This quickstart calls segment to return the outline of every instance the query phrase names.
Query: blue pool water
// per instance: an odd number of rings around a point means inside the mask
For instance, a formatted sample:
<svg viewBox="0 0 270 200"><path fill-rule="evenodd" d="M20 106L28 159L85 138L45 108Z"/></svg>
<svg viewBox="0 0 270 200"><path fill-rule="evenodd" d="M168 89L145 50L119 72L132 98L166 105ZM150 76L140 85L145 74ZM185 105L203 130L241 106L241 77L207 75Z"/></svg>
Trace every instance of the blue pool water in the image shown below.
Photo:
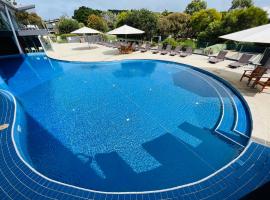
<svg viewBox="0 0 270 200"><path fill-rule="evenodd" d="M16 97L18 109L17 118L20 122L17 127L16 143L23 158L36 170L49 178L69 184L93 190L118 192L158 190L182 185L197 181L210 175L237 157L248 143L250 134L250 116L246 105L238 93L228 85L210 75L192 67L169 62L144 60L132 60L116 62L85 63L75 62L66 62L50 59L43 54L0 59L1 88L5 87Z"/></svg>

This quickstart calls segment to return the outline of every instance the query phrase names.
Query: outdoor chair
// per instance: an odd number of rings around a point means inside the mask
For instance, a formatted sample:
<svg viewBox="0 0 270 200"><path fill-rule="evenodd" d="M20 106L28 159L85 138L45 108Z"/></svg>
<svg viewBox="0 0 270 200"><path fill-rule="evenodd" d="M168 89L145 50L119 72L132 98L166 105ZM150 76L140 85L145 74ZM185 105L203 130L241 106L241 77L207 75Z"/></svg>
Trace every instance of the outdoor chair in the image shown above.
<svg viewBox="0 0 270 200"><path fill-rule="evenodd" d="M35 47L31 47L31 52L37 52L36 48Z"/></svg>
<svg viewBox="0 0 270 200"><path fill-rule="evenodd" d="M215 64L219 62L224 61L225 57L226 56L228 52L226 51L220 51L217 56L211 56L208 61L209 61L209 63Z"/></svg>
<svg viewBox="0 0 270 200"><path fill-rule="evenodd" d="M263 66L258 66L253 70L245 70L240 80L241 82L243 79L244 78L248 78L248 82L247 84L248 86L253 79L254 79L258 80L257 79L263 78L262 77L266 72L269 69Z"/></svg>
<svg viewBox="0 0 270 200"><path fill-rule="evenodd" d="M171 51L172 47L171 45L167 45L166 49L162 51L161 50L161 55L165 55L169 53Z"/></svg>
<svg viewBox="0 0 270 200"><path fill-rule="evenodd" d="M192 47L187 47L186 50L180 53L180 57L186 57L190 55L192 55Z"/></svg>
<svg viewBox="0 0 270 200"><path fill-rule="evenodd" d="M158 45L158 48L152 51L154 52L151 53L156 54L157 54L162 51L163 46L162 45Z"/></svg>
<svg viewBox="0 0 270 200"><path fill-rule="evenodd" d="M267 78L267 80L265 81L258 80L254 82L255 83L251 86L254 87L258 85L260 85L262 87L260 91L261 93L266 87L270 87L270 77L261 77L263 78Z"/></svg>
<svg viewBox="0 0 270 200"><path fill-rule="evenodd" d="M135 51L138 51L142 49L142 44L141 43L137 45L136 44Z"/></svg>
<svg viewBox="0 0 270 200"><path fill-rule="evenodd" d="M179 54L182 48L181 46L177 46L172 52L171 50L170 56L174 56Z"/></svg>
<svg viewBox="0 0 270 200"><path fill-rule="evenodd" d="M147 43L145 47L141 49L141 52L144 53L148 51L149 49L150 51L151 44L149 43Z"/></svg>
<svg viewBox="0 0 270 200"><path fill-rule="evenodd" d="M244 66L249 64L249 60L251 59L253 55L249 54L243 54L238 61L234 62L230 64L229 63L229 67L234 68L236 68Z"/></svg>

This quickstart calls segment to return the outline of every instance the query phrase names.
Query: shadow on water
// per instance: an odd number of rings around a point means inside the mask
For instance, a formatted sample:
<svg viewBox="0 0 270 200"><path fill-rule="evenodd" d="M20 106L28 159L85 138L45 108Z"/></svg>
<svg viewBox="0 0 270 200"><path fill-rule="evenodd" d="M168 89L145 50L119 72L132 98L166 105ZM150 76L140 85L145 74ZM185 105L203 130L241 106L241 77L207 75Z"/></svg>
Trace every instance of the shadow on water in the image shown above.
<svg viewBox="0 0 270 200"><path fill-rule="evenodd" d="M118 78L128 78L139 77L143 77L150 76L155 70L156 66L156 62L149 61L146 61L142 62L122 62L121 65L121 69L119 69L113 72L113 75Z"/></svg>
<svg viewBox="0 0 270 200"><path fill-rule="evenodd" d="M8 58L0 59L0 75L4 80L6 83L7 85L8 83L10 78L12 78L17 72L24 61L25 58L22 56L15 56L17 57L12 57Z"/></svg>
<svg viewBox="0 0 270 200"><path fill-rule="evenodd" d="M242 149L240 146L237 146L229 140L219 135L212 130L205 128L201 128L187 122L185 122L180 125L179 124L179 129L203 141L196 149L193 149L214 168L217 169L225 165L223 164L230 161L234 158L239 155L239 154ZM213 149L215 150L217 151L213 151Z"/></svg>
<svg viewBox="0 0 270 200"><path fill-rule="evenodd" d="M201 78L196 76L193 74L186 71L183 71L173 74L172 78L173 78L174 85L183 89L189 92L191 92L198 95L202 97L217 97L217 95L215 91L206 81Z"/></svg>
<svg viewBox="0 0 270 200"><path fill-rule="evenodd" d="M35 169L45 175L56 180L77 186L96 190L111 191L132 191L149 190L166 188L191 182L200 179L213 171L198 159L184 147L182 143L175 137L168 133L161 136L149 142L143 144L143 148L152 156L161 163L161 166L152 170L140 173L136 173L116 152L97 154L94 158L88 155L82 154L74 154L71 149L67 148L60 142L49 132L45 129L34 119L27 114L27 125L28 129L27 144L27 151ZM94 160L104 175L102 178L91 166ZM83 157L84 159L79 159Z"/></svg>

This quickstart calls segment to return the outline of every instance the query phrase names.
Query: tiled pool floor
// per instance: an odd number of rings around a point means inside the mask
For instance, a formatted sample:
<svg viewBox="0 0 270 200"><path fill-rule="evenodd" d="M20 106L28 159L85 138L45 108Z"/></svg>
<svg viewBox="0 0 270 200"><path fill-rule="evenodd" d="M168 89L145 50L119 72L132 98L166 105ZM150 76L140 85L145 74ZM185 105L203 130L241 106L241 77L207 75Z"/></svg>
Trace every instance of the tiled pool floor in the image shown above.
<svg viewBox="0 0 270 200"><path fill-rule="evenodd" d="M203 180L191 185L170 190L147 193L135 193L131 194L111 193L104 193L85 190L54 182L39 175L30 169L20 158L16 152L12 140L12 132L14 117L15 105L11 95L3 91L0 96L3 103L0 120L1 124L11 124L8 128L0 132L0 199L15 199L22 200L27 199L31 200L46 199L88 199L111 200L123 200L128 199L133 200L141 200L145 199L149 200L168 199L238 199L242 197L270 180L270 148L253 142L248 145L247 149L237 160L207 179Z"/></svg>

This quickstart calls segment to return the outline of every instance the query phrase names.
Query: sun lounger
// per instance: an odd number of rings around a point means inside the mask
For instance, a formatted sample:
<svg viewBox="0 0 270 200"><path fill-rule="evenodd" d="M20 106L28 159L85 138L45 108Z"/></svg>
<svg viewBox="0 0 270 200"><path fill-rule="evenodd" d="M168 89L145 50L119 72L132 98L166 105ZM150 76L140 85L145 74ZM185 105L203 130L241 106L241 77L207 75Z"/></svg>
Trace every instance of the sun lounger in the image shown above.
<svg viewBox="0 0 270 200"><path fill-rule="evenodd" d="M226 51L220 51L218 55L214 57L210 57L208 61L211 63L215 64L219 62L224 61L225 57L226 56L228 52Z"/></svg>
<svg viewBox="0 0 270 200"><path fill-rule="evenodd" d="M229 67L234 68L236 68L244 66L249 64L249 60L251 59L253 55L249 54L243 54L240 59L236 62L229 64Z"/></svg>
<svg viewBox="0 0 270 200"><path fill-rule="evenodd" d="M266 81L262 81L261 79L254 82L255 83L251 86L254 87L258 85L260 85L262 87L260 91L261 93L266 87L270 87L270 77L268 77L267 78ZM266 77L262 77L262 78L266 78Z"/></svg>
<svg viewBox="0 0 270 200"><path fill-rule="evenodd" d="M161 55L165 55L169 53L171 51L172 47L171 45L167 45L166 49L162 51L161 50Z"/></svg>
<svg viewBox="0 0 270 200"><path fill-rule="evenodd" d="M148 49L149 51L151 46L150 43L147 43L145 47L141 49L141 52L144 53L148 51Z"/></svg>
<svg viewBox="0 0 270 200"><path fill-rule="evenodd" d="M174 56L179 54L182 48L181 46L177 46L172 52L171 50L170 56Z"/></svg>
<svg viewBox="0 0 270 200"><path fill-rule="evenodd" d="M187 47L186 50L180 53L180 57L186 57L190 55L192 55L192 47Z"/></svg>
<svg viewBox="0 0 270 200"><path fill-rule="evenodd" d="M240 80L241 82L243 79L244 78L248 78L248 82L247 85L249 85L252 80L255 79L262 78L262 76L266 73L267 69L267 68L262 66L258 66L253 70L245 70Z"/></svg>
<svg viewBox="0 0 270 200"><path fill-rule="evenodd" d="M159 45L157 49L153 50L152 54L153 52L153 54L157 54L162 51L162 47L164 46L160 45Z"/></svg>
<svg viewBox="0 0 270 200"><path fill-rule="evenodd" d="M138 51L142 49L142 44L138 44L137 46L136 44L135 51Z"/></svg>

